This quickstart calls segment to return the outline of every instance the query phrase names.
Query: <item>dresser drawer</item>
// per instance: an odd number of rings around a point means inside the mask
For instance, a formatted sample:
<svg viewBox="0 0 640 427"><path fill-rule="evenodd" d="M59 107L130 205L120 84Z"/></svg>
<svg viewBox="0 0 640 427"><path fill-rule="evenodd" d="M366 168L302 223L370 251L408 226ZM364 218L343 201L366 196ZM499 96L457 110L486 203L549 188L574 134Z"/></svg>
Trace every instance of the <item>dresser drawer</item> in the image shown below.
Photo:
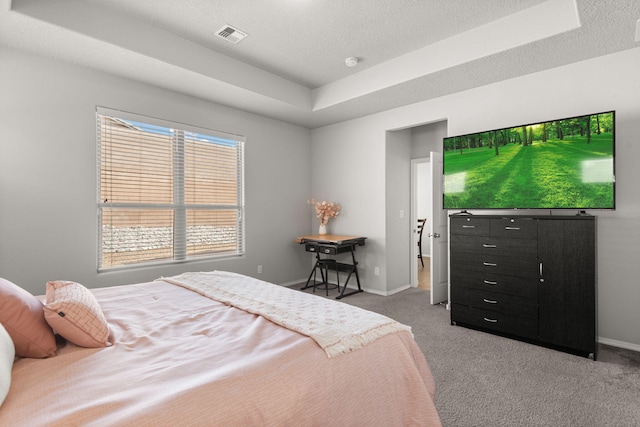
<svg viewBox="0 0 640 427"><path fill-rule="evenodd" d="M490 231L490 219L482 219L471 217L450 217L450 234L453 235L457 234L460 235L489 235Z"/></svg>
<svg viewBox="0 0 640 427"><path fill-rule="evenodd" d="M537 240L529 239L507 238L503 238L484 236L474 236L456 235L452 234L450 237L451 241L451 246L457 252L462 252L513 257L537 257Z"/></svg>
<svg viewBox="0 0 640 427"><path fill-rule="evenodd" d="M537 298L529 298L506 294L495 293L484 290L480 290L452 287L451 292L451 297L452 303L461 304L509 315L518 316L536 317L538 313L538 303Z"/></svg>
<svg viewBox="0 0 640 427"><path fill-rule="evenodd" d="M450 278L452 293L454 288L476 289L477 290L493 292L504 294L517 295L527 298L533 298L537 300L538 290L538 281L537 277L527 277L509 276L488 272L485 274L478 274L478 272L452 268Z"/></svg>
<svg viewBox="0 0 640 427"><path fill-rule="evenodd" d="M495 218L490 220L490 232L491 236L527 239L537 239L537 220L524 218Z"/></svg>
<svg viewBox="0 0 640 427"><path fill-rule="evenodd" d="M451 318L452 322L461 324L467 326L476 327L499 332L521 336L522 337L535 339L538 335L538 317L519 316L515 316L464 305L453 303L451 306Z"/></svg>
<svg viewBox="0 0 640 427"><path fill-rule="evenodd" d="M480 273L482 277L492 274L498 274L510 276L537 278L538 274L537 265L538 265L536 257L522 257L518 258L504 257L492 255L461 253L462 252L452 252L450 264L452 271L459 269L473 271Z"/></svg>

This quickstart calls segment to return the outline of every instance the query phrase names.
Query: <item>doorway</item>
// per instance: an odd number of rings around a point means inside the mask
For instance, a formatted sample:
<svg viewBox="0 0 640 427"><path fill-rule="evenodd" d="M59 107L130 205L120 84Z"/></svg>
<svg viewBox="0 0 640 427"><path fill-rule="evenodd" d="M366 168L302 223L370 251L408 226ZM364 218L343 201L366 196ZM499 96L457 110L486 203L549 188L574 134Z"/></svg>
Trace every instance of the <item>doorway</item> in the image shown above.
<svg viewBox="0 0 640 427"><path fill-rule="evenodd" d="M411 242L411 287L429 287L430 304L437 304L448 301L448 212L442 209L442 138L446 136L448 132L447 120L443 120L411 128L411 191L410 200L412 237ZM418 259L417 229L418 218L426 218L422 239L423 260ZM425 276L429 277L429 283L424 285L420 279Z"/></svg>
<svg viewBox="0 0 640 427"><path fill-rule="evenodd" d="M430 158L421 158L411 160L412 168L412 213L416 250L412 252L412 257L417 258L411 264L414 271L412 275L415 279L412 284L415 287L425 290L430 291L431 287L431 270L429 237L431 225L430 213L432 208ZM424 219L424 223L420 222Z"/></svg>

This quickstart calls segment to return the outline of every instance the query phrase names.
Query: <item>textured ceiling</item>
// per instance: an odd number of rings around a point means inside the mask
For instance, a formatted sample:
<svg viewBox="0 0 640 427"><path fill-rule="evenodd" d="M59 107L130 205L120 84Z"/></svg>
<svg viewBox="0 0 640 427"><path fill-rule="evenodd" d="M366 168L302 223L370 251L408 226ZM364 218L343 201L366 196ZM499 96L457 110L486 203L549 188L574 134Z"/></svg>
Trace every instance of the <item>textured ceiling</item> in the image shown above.
<svg viewBox="0 0 640 427"><path fill-rule="evenodd" d="M383 62L403 54L539 3L544 0L499 0L481 1L465 0L431 1L409 0L276 0L269 1L241 0L189 0L177 2L173 0L84 0L89 3L123 13L167 30L175 34L313 89L355 72L346 67L344 61L347 57L356 56L361 60L359 69ZM236 46L214 36L215 31L225 24L230 24L249 34L248 38Z"/></svg>
<svg viewBox="0 0 640 427"><path fill-rule="evenodd" d="M640 12L640 0L423 0L191 0L0 0L0 44L5 46L99 70L311 128L329 124L610 53L637 47L636 34ZM215 31L227 23L250 35L236 46L215 36ZM361 61L356 68L347 68L343 60L353 55Z"/></svg>

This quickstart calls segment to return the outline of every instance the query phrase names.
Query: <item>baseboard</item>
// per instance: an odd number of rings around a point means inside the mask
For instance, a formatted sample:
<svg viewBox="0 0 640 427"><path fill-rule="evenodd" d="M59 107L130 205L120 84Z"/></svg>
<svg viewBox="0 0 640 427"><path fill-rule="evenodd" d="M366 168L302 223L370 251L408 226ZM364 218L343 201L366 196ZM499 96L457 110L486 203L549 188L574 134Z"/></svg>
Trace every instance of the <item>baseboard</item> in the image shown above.
<svg viewBox="0 0 640 427"><path fill-rule="evenodd" d="M387 296L386 292L380 291L375 289L365 288L367 287L362 287L362 290L365 292L382 296ZM358 290L357 285L355 286L347 286L348 289Z"/></svg>
<svg viewBox="0 0 640 427"><path fill-rule="evenodd" d="M601 344L609 345L615 347L626 349L634 351L640 352L640 345L621 341L606 338L602 337L598 337L597 341Z"/></svg>
<svg viewBox="0 0 640 427"><path fill-rule="evenodd" d="M284 283L281 283L280 286L288 287L294 285L303 285L305 284L307 279L305 278L297 280L296 280Z"/></svg>
<svg viewBox="0 0 640 427"><path fill-rule="evenodd" d="M382 296L389 296L410 288L411 288L411 285L405 285L405 286L395 289L391 291L382 291L374 289L364 287L362 288L365 292ZM352 289L357 289L357 285L353 286L347 286L347 288Z"/></svg>
<svg viewBox="0 0 640 427"><path fill-rule="evenodd" d="M302 287L307 282L307 278L301 279L279 284L281 286L288 287L296 285L300 285ZM364 287L361 288L365 292L379 295L386 296L390 295L390 293ZM357 284L347 286L348 289L356 290L358 289ZM329 280L329 284L334 285L336 284L334 280ZM404 288L400 290L407 289ZM394 293L398 291L394 291Z"/></svg>
<svg viewBox="0 0 640 427"><path fill-rule="evenodd" d="M405 290L411 288L410 284L398 288L391 291L382 291L370 288L362 287L362 290L365 292L382 296L389 296ZM307 278L301 279L279 284L282 286L287 287L295 285L305 285ZM358 289L356 284L352 285L348 285L347 288L350 289ZM329 283L331 284L335 284L335 281L330 280Z"/></svg>
<svg viewBox="0 0 640 427"><path fill-rule="evenodd" d="M406 285L401 287L388 292L387 291L387 296L389 296L398 293L407 289L411 288L411 285L409 284Z"/></svg>

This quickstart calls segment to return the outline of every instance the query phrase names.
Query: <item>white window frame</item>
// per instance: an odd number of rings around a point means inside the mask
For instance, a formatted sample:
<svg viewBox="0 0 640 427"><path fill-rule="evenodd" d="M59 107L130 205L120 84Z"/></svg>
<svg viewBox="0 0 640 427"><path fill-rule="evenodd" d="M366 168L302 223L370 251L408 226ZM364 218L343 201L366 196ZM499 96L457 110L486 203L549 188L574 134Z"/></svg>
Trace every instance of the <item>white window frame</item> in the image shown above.
<svg viewBox="0 0 640 427"><path fill-rule="evenodd" d="M181 263L210 258L225 258L243 256L245 252L244 187L244 145L246 137L204 128L102 107L96 107L97 181L97 214L98 242L97 253L98 272L145 267L152 265ZM107 116L128 126L131 122L170 129L173 133L173 158L174 166L171 174L173 179L173 203L112 203L102 193L102 159L101 116ZM105 240L103 221L103 212L108 209L120 209L169 210L173 211L172 244L172 257L146 261L104 266ZM225 205L185 203L184 134L203 136L231 141L236 144L237 192L235 204ZM187 255L187 221L186 214L187 210L212 211L234 210L237 216L235 228L235 249L218 253L209 253L202 255ZM130 250L126 247L123 251Z"/></svg>

